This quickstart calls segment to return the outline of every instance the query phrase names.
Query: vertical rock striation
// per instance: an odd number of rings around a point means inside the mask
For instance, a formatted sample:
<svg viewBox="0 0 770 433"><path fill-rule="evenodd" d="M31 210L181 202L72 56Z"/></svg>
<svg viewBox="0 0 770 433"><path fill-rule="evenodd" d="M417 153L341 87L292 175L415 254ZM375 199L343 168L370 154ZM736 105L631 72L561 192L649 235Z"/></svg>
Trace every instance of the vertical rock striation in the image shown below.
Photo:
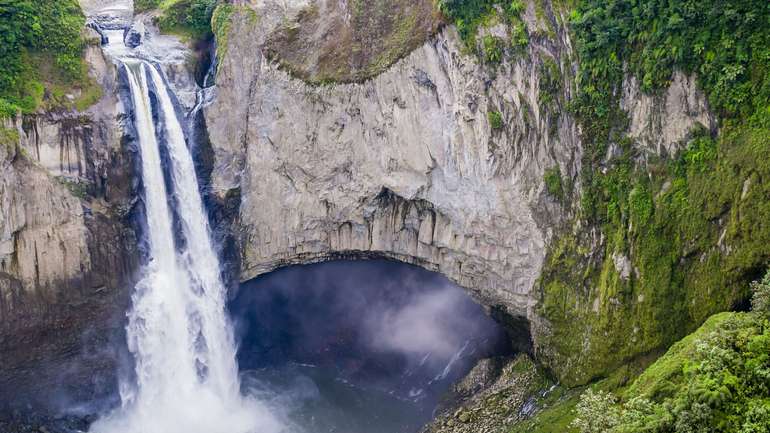
<svg viewBox="0 0 770 433"><path fill-rule="evenodd" d="M137 260L136 239L128 217L133 204L134 180L130 150L122 144L122 108L116 96L116 76L98 47L89 47L86 55L92 68L91 73L107 90L105 98L85 112L44 112L4 121L5 135L0 151L0 329L0 403L23 404L29 395L45 396L50 404L54 399L58 383L89 383L115 359L97 350L107 350L105 341L119 325L127 299L126 290Z"/></svg>

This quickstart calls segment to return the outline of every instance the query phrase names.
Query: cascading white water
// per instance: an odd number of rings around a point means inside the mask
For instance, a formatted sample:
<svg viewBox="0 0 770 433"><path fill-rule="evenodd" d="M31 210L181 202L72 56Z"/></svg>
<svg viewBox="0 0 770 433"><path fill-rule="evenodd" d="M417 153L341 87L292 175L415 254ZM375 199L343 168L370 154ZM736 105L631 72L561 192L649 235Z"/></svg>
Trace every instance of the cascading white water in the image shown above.
<svg viewBox="0 0 770 433"><path fill-rule="evenodd" d="M136 59L115 59L122 63L128 77L135 114L135 125L140 145L148 233L149 255L143 278L135 289L127 328L128 346L135 359L135 383L121 385L122 406L93 424L91 433L263 433L280 431L282 425L254 398L241 395L232 333L225 309L225 289L221 276L220 264L210 239L210 230L200 195L192 157L186 145L182 127L177 117L169 89L158 70L148 62ZM175 244L169 194L173 195L184 241L180 249ZM169 156L171 192L166 189L159 136ZM159 126L154 125L151 94L155 96Z"/></svg>

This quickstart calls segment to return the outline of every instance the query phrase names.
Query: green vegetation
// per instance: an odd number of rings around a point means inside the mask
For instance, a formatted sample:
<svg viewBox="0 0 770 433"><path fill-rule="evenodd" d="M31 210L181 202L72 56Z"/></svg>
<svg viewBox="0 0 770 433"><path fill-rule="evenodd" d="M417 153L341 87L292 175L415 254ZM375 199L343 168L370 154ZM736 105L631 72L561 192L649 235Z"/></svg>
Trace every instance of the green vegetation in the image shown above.
<svg viewBox="0 0 770 433"><path fill-rule="evenodd" d="M643 2L586 0L578 3L571 19L580 61L577 79L577 97L568 107L578 118L585 148L581 175L582 193L575 225L583 228L565 227L550 248L540 282L541 298L539 311L553 326L543 358L566 384L583 384L642 354L667 347L716 312L728 310L748 295L747 285L770 260L770 207L764 197L770 195L770 164L765 156L770 150L770 25L770 9L765 1L749 0L730 2L684 0ZM670 158L640 157L633 142L625 135L628 121L618 102L624 73L629 71L639 77L645 91L658 92L668 84L674 71L695 72L714 110L719 114L721 131L718 137L702 127L691 132L686 149ZM601 235L586 228L594 227Z"/></svg>
<svg viewBox="0 0 770 433"><path fill-rule="evenodd" d="M476 38L478 28L487 16L493 13L493 8L495 4L503 3L499 0L438 0L438 6L441 12L455 24L462 39L469 45L473 44Z"/></svg>
<svg viewBox="0 0 770 433"><path fill-rule="evenodd" d="M490 35L486 35L482 40L484 59L488 64L497 64L501 62L503 57L504 46L504 42L500 38Z"/></svg>
<svg viewBox="0 0 770 433"><path fill-rule="evenodd" d="M19 112L30 113L35 111L45 102L48 108L62 107L83 109L99 99L101 95L97 85L88 76L88 69L82 57L83 50L87 43L82 35L85 19L76 0L63 0L52 2L37 2L30 0L1 0L0 5L0 117L12 116ZM64 96L71 92L82 96L73 100Z"/></svg>
<svg viewBox="0 0 770 433"><path fill-rule="evenodd" d="M460 35L467 47L477 53L477 36L479 28L499 18L498 8L501 10L511 29L511 47L516 51L520 51L527 46L529 38L524 24L520 17L526 7L523 0L438 0L438 8L449 20L455 24ZM504 43L490 35L486 35L482 40L482 48L480 54L489 63L498 63L502 58Z"/></svg>
<svg viewBox="0 0 770 433"><path fill-rule="evenodd" d="M751 287L753 292L752 299L752 311L758 315L765 319L770 319L770 272L768 272L762 280L753 282Z"/></svg>
<svg viewBox="0 0 770 433"><path fill-rule="evenodd" d="M290 19L285 20L267 37L265 53L291 75L315 85L362 82L378 75L425 43L440 27L443 21L432 0L352 0L345 3L347 18L330 27L331 22L316 2L309 3Z"/></svg>
<svg viewBox="0 0 770 433"><path fill-rule="evenodd" d="M503 128L504 124L502 114L498 111L488 111L488 118L490 125L493 130L499 130Z"/></svg>
<svg viewBox="0 0 770 433"><path fill-rule="evenodd" d="M14 153L12 151L18 143L19 137L17 130L0 127L0 146L5 147L10 153Z"/></svg>
<svg viewBox="0 0 770 433"><path fill-rule="evenodd" d="M88 197L88 191L89 187L87 183L81 181L69 179L64 177L57 177L56 180L62 185L69 190L72 195L82 200L86 200Z"/></svg>
<svg viewBox="0 0 770 433"><path fill-rule="evenodd" d="M508 433L578 433L577 429L573 428L570 424L574 418L575 409L580 397L580 390L576 389L567 389L563 387L557 387L546 394L546 396L537 399L537 405L540 409L532 418L521 421L515 424Z"/></svg>
<svg viewBox="0 0 770 433"><path fill-rule="evenodd" d="M544 176L544 180L546 187L547 192L553 197L560 201L565 198L565 194L563 182L561 173L559 168L560 167L556 166L545 170Z"/></svg>
<svg viewBox="0 0 770 433"><path fill-rule="evenodd" d="M582 395L573 424L582 433L604 432L611 433L649 432L662 433L719 432L755 433L768 431L770 427L770 329L768 303L770 292L770 272L762 282L753 284L754 295L752 313L724 313L713 316L696 332L679 342L649 368L626 390L619 394L586 392Z"/></svg>
<svg viewBox="0 0 770 433"><path fill-rule="evenodd" d="M639 374L654 361L658 353L652 353L616 369L605 378L588 386L569 388L559 385L553 387L547 386L539 391L536 397L537 412L530 418L516 423L507 431L511 433L579 433L579 428L573 425L581 395L589 391L595 394L606 394L611 392L615 394L622 394Z"/></svg>
<svg viewBox="0 0 770 433"><path fill-rule="evenodd" d="M218 3L218 0L144 0L149 6L153 4L162 11L161 15L157 18L157 24L161 31L168 33L175 34L195 40L203 40L208 39L213 36L212 29L212 17Z"/></svg>
<svg viewBox="0 0 770 433"><path fill-rule="evenodd" d="M134 7L135 13L142 13L159 7L163 0L134 0Z"/></svg>
<svg viewBox="0 0 770 433"><path fill-rule="evenodd" d="M211 27L217 41L218 49L220 58L224 58L226 52L229 33L230 21L234 8L231 4L224 3L217 6L212 14L211 23Z"/></svg>
<svg viewBox="0 0 770 433"><path fill-rule="evenodd" d="M548 56L543 56L540 68L539 94L538 98L542 109L547 110L554 113L558 113L558 103L563 87L561 71L553 58Z"/></svg>

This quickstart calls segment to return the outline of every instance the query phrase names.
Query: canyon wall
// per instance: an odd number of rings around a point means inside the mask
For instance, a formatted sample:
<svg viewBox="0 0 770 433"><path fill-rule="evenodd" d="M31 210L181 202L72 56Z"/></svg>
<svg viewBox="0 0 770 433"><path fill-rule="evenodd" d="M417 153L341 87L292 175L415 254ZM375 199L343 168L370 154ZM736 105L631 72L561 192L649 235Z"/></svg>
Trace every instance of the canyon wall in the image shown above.
<svg viewBox="0 0 770 433"><path fill-rule="evenodd" d="M108 338L119 328L127 303L127 290L138 260L136 236L129 221L138 181L132 170L132 151L122 140L126 120L118 97L115 71L98 46L88 47L86 54L91 69L90 74L105 88L105 97L85 112L58 111L19 116L5 121L0 157L0 338L0 402L23 404L27 394L45 397L50 404L58 389L57 384L91 383L97 371L115 370L114 357L106 355Z"/></svg>
<svg viewBox="0 0 770 433"><path fill-rule="evenodd" d="M500 63L490 64L469 51L453 26L444 26L394 65L382 64L382 55L404 29L414 28L410 15L399 15L399 2L380 0L368 5L366 18L354 3L318 0L286 4L275 1L253 1L220 8L213 21L220 46L215 101L204 111L213 153L211 191L221 200L239 199L232 233L239 245L243 281L281 266L345 257L387 257L417 264L445 275L466 288L485 306L530 324L536 352L554 352L544 345L552 325L537 312L541 296L536 284L555 231L564 231L575 212L583 148L579 128L567 105L574 96L577 60L563 10L553 9L549 2L529 2L521 17L530 38L525 49L504 49ZM623 106L629 113L629 130L641 159L677 153L694 127L715 128L715 122L693 78L677 72L669 88L654 96L643 94L632 77L623 84ZM503 19L491 20L479 30L481 39L487 35L509 41L513 30ZM327 45L329 21L353 28L333 48ZM550 194L543 179L556 171L566 192ZM551 353L546 359L554 368L567 357ZM586 339L591 331L580 328L573 337L577 341ZM320 50L312 56L300 56L309 46ZM433 4L426 0L413 7L418 11ZM567 363L554 369L562 373L573 367ZM365 53L355 48L368 43ZM338 55L348 49L350 57ZM597 350L586 345L584 352Z"/></svg>

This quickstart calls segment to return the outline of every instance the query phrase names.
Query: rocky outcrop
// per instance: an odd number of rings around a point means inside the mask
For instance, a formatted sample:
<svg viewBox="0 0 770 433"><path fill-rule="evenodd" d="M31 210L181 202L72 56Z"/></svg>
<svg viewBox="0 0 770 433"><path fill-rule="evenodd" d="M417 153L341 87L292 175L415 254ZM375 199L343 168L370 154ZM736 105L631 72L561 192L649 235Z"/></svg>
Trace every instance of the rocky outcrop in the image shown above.
<svg viewBox="0 0 770 433"><path fill-rule="evenodd" d="M454 26L441 28L432 2L420 1L414 6L399 0L377 0L381 14L353 14L364 2L262 0L230 2L218 32L220 47L214 101L203 109L210 147L194 150L207 157L208 190L220 205L216 216L237 246L242 281L283 266L339 258L386 257L415 264L442 273L466 288L499 319L527 331L512 332L528 347L530 323L536 354L550 325L538 313L539 294L534 288L555 228L574 213L583 148L579 127L567 108L575 93L576 60L564 13L547 2L529 2L521 17L530 40L525 48L504 47L500 64L484 64L459 38ZM49 389L71 360L82 357L80 377L115 358L85 353L104 342L127 305L126 289L138 257L135 235L128 222L137 186L131 169L133 156L121 133L131 130L118 97L116 72L96 46L86 52L95 77L106 88L106 97L86 113L51 112L20 118L4 126L19 134L0 149L0 374L0 390ZM622 88L622 106L629 114L629 131L642 155L675 154L695 126L716 127L693 78L676 73L668 90L654 97L640 92L637 80L628 76ZM188 51L175 39L140 31L143 46L149 38L157 38L147 54L159 60L185 109L196 104L195 82L187 62ZM133 15L125 0L81 0L90 19L121 34ZM502 20L489 20L478 32L508 42L514 30ZM338 32L359 51L343 57L328 34ZM632 278L634 271L626 255L612 258L621 278ZM550 193L543 178L556 172L566 194Z"/></svg>
<svg viewBox="0 0 770 433"><path fill-rule="evenodd" d="M677 70L673 76L671 83L664 93L651 95L642 92L636 77L626 76L622 87L621 108L628 113L630 121L628 133L630 137L636 140L636 145L647 155L662 155L673 156L682 146L693 129L700 127L712 131L717 128L716 118L709 112L706 96L697 89L696 79Z"/></svg>
<svg viewBox="0 0 770 433"><path fill-rule="evenodd" d="M422 430L423 433L497 432L505 431L516 422L527 418L531 410L532 396L548 383L528 355L520 355L513 360L487 359L480 361L465 378L455 385L454 393L462 398L457 406L444 411Z"/></svg>
<svg viewBox="0 0 770 433"><path fill-rule="evenodd" d="M236 195L242 199L233 220L242 262L241 278L246 280L281 266L344 257L385 257L415 263L445 275L471 291L485 305L532 322L536 352L541 331L548 329L536 312L539 295L534 289L555 226L573 213L570 201L547 193L543 175L556 167L565 189L577 195L582 149L577 123L566 108L573 95L577 65L563 11L530 2L521 17L530 39L524 52L505 47L501 64L481 64L460 39L453 27L446 27L384 73L358 84L310 85L292 76L268 56L271 35L286 23L277 2L265 1L232 7L221 41L215 102L204 110L213 156L211 191L222 200ZM660 98L634 97L636 84L627 82L625 107L631 112L631 132L640 146L652 153L673 152L695 124L713 125L703 97L687 78L677 74L661 105ZM479 33L510 41L512 29L502 21L491 21ZM322 45L323 35L304 34L304 46Z"/></svg>
<svg viewBox="0 0 770 433"><path fill-rule="evenodd" d="M328 1L274 2L272 6L281 10L259 16L282 17L281 22L266 39L265 52L293 74L311 82L351 82L360 81L380 74L395 62L417 48L430 36L435 33L442 20L432 0L355 0L350 2Z"/></svg>

